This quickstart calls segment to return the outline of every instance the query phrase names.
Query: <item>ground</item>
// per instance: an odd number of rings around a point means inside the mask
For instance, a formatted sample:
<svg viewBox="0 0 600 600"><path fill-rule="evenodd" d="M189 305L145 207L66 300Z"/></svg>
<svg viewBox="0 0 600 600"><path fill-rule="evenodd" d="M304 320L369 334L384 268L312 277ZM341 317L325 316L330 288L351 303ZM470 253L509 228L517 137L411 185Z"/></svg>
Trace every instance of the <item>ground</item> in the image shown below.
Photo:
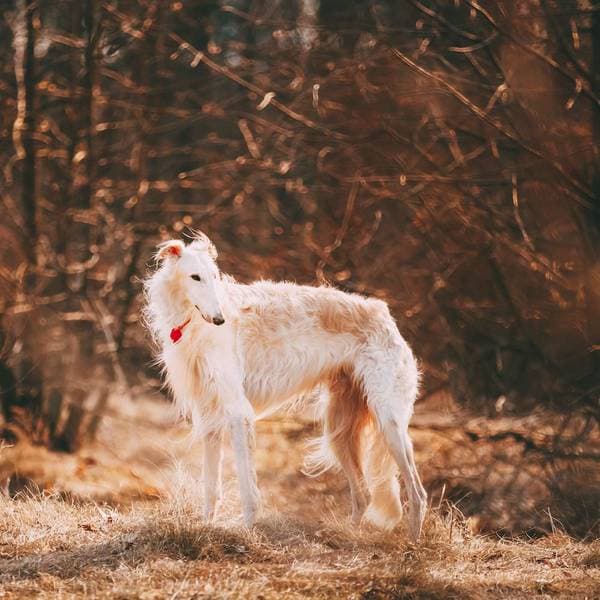
<svg viewBox="0 0 600 600"><path fill-rule="evenodd" d="M98 441L73 455L58 454L25 444L0 450L0 480L7 482L0 498L0 598L240 598L544 598L600 598L600 541L577 541L558 531L534 540L520 539L504 540L495 535L476 534L476 521L465 518L442 499L432 503L421 542L411 546L402 529L384 534L366 527L353 527L348 520L349 504L345 481L336 473L308 479L302 472L303 440L308 436L307 427L289 420L265 422L259 426L257 461L265 508L263 517L252 531L242 527L238 514L239 508L230 455L226 456L224 499L215 523L204 525L200 515L199 448L191 442L184 427L171 424L161 401L131 407L123 403L106 422ZM436 439L423 426L415 432L419 463L424 465Z"/></svg>

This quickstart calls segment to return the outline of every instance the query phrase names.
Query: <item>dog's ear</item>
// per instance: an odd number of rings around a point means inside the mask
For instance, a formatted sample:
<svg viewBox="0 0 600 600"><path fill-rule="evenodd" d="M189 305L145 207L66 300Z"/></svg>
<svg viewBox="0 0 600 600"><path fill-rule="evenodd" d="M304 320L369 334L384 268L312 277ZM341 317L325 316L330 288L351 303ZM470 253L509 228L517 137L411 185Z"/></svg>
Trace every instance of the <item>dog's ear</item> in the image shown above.
<svg viewBox="0 0 600 600"><path fill-rule="evenodd" d="M158 245L158 250L156 254L157 260L162 261L171 258L180 258L185 247L185 244L180 240L169 240Z"/></svg>
<svg viewBox="0 0 600 600"><path fill-rule="evenodd" d="M216 248L208 236L201 231L195 229L194 234L194 240L193 245L197 246L200 249L206 251L213 260L217 260L216 259L218 255Z"/></svg>

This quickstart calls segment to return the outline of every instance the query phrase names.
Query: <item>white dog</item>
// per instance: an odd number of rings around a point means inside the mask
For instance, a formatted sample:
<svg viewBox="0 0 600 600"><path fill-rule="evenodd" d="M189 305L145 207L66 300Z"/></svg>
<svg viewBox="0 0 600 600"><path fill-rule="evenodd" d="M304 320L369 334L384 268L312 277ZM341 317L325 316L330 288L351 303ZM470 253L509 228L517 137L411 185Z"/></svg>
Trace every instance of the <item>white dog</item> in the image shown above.
<svg viewBox="0 0 600 600"><path fill-rule="evenodd" d="M258 515L260 500L253 457L255 417L280 406L324 383L329 392L324 401L324 431L316 454L322 468L338 464L347 476L351 493L353 521L359 522L362 516L381 527L392 528L402 516L397 473L399 467L409 500L409 530L413 540L419 537L426 509L426 493L417 474L408 428L418 387L419 373L413 354L400 333L384 302L330 288L260 281L245 286L218 272L215 247L201 232L189 245L177 240L161 243L156 256L161 266L146 282L148 324L160 348L159 357L179 410L191 419L194 429L204 440L204 509L206 518L211 519L220 490L221 441L224 430L230 433L240 487L245 522L250 527Z"/></svg>

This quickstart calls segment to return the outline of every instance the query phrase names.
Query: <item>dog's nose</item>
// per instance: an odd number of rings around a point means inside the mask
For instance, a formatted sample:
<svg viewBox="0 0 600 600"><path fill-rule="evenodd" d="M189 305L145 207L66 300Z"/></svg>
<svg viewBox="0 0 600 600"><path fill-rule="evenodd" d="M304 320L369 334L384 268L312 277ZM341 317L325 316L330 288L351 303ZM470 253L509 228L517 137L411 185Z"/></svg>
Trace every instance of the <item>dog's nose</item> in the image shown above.
<svg viewBox="0 0 600 600"><path fill-rule="evenodd" d="M213 324L217 325L221 325L224 324L225 321L223 317L219 316L218 317L214 317L212 320Z"/></svg>

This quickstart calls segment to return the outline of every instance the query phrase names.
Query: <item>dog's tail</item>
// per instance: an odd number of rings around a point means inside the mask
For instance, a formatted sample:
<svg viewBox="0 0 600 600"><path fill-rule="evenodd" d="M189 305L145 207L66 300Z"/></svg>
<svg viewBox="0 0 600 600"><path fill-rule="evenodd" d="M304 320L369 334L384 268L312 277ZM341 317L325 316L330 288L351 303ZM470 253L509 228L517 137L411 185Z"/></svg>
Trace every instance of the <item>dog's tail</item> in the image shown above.
<svg viewBox="0 0 600 600"><path fill-rule="evenodd" d="M363 398L362 392L354 386L352 380L344 371L339 371L331 380L328 387L320 389L314 403L316 410L316 420L323 423L323 433L318 437L308 442L307 447L308 451L304 463L304 473L310 476L317 476L329 470L342 470L342 459L347 456L360 465L360 459L363 431L369 416Z"/></svg>

